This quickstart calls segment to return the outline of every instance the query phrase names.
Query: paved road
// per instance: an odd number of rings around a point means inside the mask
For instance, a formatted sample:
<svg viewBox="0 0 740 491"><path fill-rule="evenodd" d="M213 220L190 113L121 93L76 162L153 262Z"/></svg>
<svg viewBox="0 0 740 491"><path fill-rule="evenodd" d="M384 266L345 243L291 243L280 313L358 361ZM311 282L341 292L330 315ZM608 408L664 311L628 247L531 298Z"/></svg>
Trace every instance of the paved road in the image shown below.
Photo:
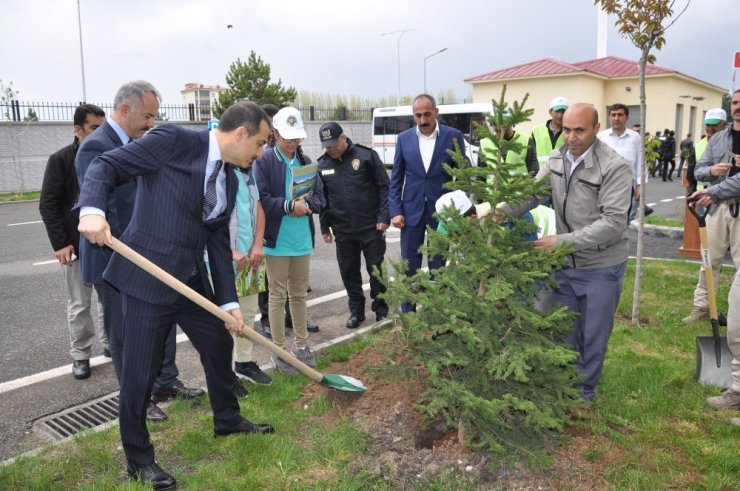
<svg viewBox="0 0 740 491"><path fill-rule="evenodd" d="M38 446L46 441L44 437L32 429L34 422L42 417L111 393L117 386L110 361L100 355L93 359L93 376L85 381L76 381L70 375L69 341L66 323L66 302L63 276L50 248L38 211L38 202L0 205L0 302L2 347L0 361L0 454L1 461ZM346 334L346 303L335 260L333 247L320 241L312 260L309 317L321 326L321 332L312 336L312 342L316 345ZM678 184L652 181L648 184L648 199L658 214L677 219L683 212L683 191ZM185 380L194 385L204 385L204 377L195 352L186 339L178 345L178 365ZM662 234L649 234L645 241L646 257L678 257L679 238ZM398 258L398 231L391 229L388 235L388 258ZM260 363L267 363L267 353L258 348L257 358ZM97 341L93 348L97 356L102 352ZM634 252L634 230L631 248Z"/></svg>

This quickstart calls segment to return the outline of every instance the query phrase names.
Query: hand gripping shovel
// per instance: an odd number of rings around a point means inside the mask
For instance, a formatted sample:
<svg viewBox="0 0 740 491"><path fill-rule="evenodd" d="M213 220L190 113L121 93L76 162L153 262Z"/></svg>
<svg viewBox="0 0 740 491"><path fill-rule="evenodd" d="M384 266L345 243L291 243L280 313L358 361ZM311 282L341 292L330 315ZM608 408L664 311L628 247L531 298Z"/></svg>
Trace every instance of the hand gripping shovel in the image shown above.
<svg viewBox="0 0 740 491"><path fill-rule="evenodd" d="M232 316L222 310L216 305L135 251L117 239L112 237L113 244L109 245L112 249L195 303L227 323L234 324L235 320ZM319 372L305 364L289 353L254 331L253 329L245 328L240 334L272 352L315 382L330 388L345 391L362 392L367 389L360 380L345 375L327 374L323 375Z"/></svg>
<svg viewBox="0 0 740 491"><path fill-rule="evenodd" d="M688 206L689 211L698 220L700 237L702 262L704 269L705 280L708 297L712 337L696 337L697 369L697 380L701 383L726 388L730 388L732 381L730 363L732 359L726 337L720 336L719 329L720 324L716 305L715 288L711 260L709 253L709 242L706 230L706 217L711 207L706 207L702 213L698 213L693 206ZM687 200L687 204L695 200Z"/></svg>

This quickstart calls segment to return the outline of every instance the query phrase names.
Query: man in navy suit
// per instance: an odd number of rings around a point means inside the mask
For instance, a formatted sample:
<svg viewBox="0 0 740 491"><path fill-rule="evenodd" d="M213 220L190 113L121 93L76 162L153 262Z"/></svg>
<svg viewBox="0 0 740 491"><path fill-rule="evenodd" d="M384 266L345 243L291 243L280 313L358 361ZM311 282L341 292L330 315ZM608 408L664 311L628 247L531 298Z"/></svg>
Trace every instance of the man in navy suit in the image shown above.
<svg viewBox="0 0 740 491"><path fill-rule="evenodd" d="M85 179L85 174L90 164L98 155L126 144L142 136L153 127L159 108L160 94L150 82L140 80L126 83L117 92L114 98L114 110L107 120L82 143L75 159L77 178L81 187ZM119 383L121 378L121 361L123 341L121 304L118 290L103 280L103 273L112 255L112 249L98 247L82 239L80 246L81 275L84 281L93 283L103 305L105 331L109 341L109 349ZM177 378L179 374L176 364L176 330L174 324L166 339L162 366L154 386L154 399L148 403L147 418L153 421L164 421L167 417L154 400L164 400L170 395L193 399L204 395L203 389L187 387ZM114 236L119 237L128 225L132 216L137 185L134 178L117 181L107 203L107 218Z"/></svg>
<svg viewBox="0 0 740 491"><path fill-rule="evenodd" d="M416 127L406 130L398 136L389 190L389 209L392 225L400 229L401 256L408 261L407 275L412 276L421 267L422 255L418 248L423 244L427 225L436 230L438 221L434 218L435 204L440 196L446 192L443 188L444 184L452 179L442 166L446 163L451 166L456 165L446 150L455 150L455 141L463 153L465 144L462 133L458 130L438 123L436 119L439 112L434 98L427 94L420 94L414 100L412 108ZM427 259L429 270L439 268L442 264L442 256L438 255ZM411 304L404 304L401 309L405 312L415 309Z"/></svg>
<svg viewBox="0 0 740 491"><path fill-rule="evenodd" d="M137 177L138 186L132 219L120 239L131 247L195 290L214 301L237 320L238 326L227 325L228 330L239 334L245 327L237 299L229 240L228 221L234 206L237 184L233 166L247 168L260 156L269 133L269 119L262 109L250 102L240 102L229 107L221 116L219 129L197 132L174 125L159 126L140 139L99 156L90 165L80 195L80 231L89 241L100 246L111 244L111 226L106 220L107 203L116 182ZM121 291L125 339L119 408L120 431L130 477L152 484L157 489L173 489L176 480L156 464L145 420L146 407L161 360L164 340L174 321L183 329L199 353L204 370L214 418L214 433L218 436L240 433L272 433L272 425L252 424L241 416L238 401L232 390L231 356L233 340L221 321L118 254L113 254L103 278ZM203 259L205 249L208 253L213 289L209 283Z"/></svg>

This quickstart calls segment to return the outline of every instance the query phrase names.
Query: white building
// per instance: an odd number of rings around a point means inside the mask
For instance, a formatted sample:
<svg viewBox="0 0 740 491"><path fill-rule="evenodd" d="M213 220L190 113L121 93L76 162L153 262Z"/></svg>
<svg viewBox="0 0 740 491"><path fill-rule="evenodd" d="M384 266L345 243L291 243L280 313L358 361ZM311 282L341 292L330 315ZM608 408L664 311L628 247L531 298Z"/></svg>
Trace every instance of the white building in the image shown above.
<svg viewBox="0 0 740 491"><path fill-rule="evenodd" d="M212 110L217 100L220 93L228 90L228 88L217 85L213 86L208 86L198 83L187 83L181 92L183 99L184 105L191 107L191 119L195 121L208 121L214 117Z"/></svg>

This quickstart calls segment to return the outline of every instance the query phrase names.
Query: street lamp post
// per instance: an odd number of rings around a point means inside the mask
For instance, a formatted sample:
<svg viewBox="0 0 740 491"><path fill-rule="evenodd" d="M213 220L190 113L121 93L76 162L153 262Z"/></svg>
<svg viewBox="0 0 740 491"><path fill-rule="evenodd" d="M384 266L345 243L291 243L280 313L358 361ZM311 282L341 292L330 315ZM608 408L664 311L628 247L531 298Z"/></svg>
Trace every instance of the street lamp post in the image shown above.
<svg viewBox="0 0 740 491"><path fill-rule="evenodd" d="M428 59L447 50L447 48L445 47L429 55L424 58L424 93L427 93L427 86L426 67L426 63Z"/></svg>
<svg viewBox="0 0 740 491"><path fill-rule="evenodd" d="M81 21L80 4L80 0L77 0L78 18L78 26L80 46L81 69L82 83L82 87L83 97L82 102L87 102L86 94L85 71L84 62L83 45L82 36Z"/></svg>
<svg viewBox="0 0 740 491"><path fill-rule="evenodd" d="M401 39L406 32L417 31L417 29L413 28L411 29L405 29L387 32L379 34L382 36L390 35L399 34L397 42L397 55L398 77L398 92L397 94L398 98L398 102L400 105L401 93L401 66L400 49L400 45Z"/></svg>

